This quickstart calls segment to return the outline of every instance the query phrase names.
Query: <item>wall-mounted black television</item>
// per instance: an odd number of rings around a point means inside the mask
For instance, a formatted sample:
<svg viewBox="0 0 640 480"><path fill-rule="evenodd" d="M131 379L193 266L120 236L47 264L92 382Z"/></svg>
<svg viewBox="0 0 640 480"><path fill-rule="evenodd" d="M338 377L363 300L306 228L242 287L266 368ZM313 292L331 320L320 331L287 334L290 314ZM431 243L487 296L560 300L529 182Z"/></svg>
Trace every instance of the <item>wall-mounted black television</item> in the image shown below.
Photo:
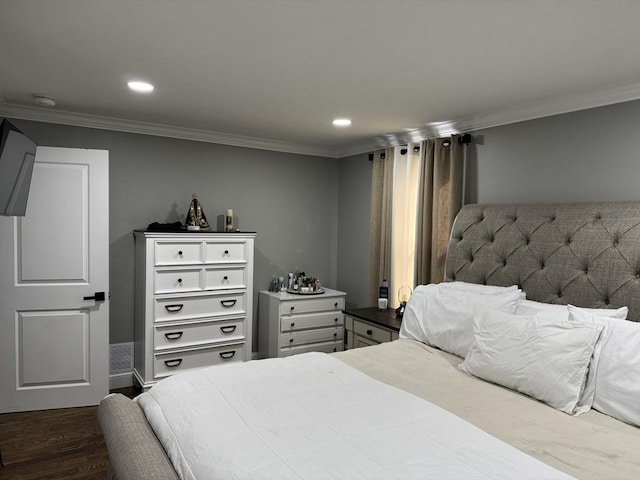
<svg viewBox="0 0 640 480"><path fill-rule="evenodd" d="M6 119L0 117L0 215L7 216L25 216L36 151L36 144Z"/></svg>

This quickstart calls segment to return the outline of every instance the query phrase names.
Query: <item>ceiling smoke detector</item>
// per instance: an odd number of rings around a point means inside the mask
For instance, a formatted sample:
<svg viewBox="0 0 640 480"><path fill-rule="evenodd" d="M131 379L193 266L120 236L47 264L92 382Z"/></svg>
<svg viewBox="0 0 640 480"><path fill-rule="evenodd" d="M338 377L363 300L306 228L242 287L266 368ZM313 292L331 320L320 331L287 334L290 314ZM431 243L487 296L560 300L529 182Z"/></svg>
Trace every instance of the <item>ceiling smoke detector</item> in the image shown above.
<svg viewBox="0 0 640 480"><path fill-rule="evenodd" d="M53 107L57 104L54 98L50 96L41 94L34 94L33 97L34 103L39 106L49 107Z"/></svg>

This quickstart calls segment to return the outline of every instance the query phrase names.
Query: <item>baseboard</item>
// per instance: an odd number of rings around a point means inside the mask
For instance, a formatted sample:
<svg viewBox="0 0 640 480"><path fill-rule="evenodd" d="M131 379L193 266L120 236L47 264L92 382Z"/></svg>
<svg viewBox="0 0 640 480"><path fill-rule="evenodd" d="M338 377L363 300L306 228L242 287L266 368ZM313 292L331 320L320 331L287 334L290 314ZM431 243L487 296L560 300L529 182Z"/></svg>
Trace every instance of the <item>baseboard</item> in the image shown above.
<svg viewBox="0 0 640 480"><path fill-rule="evenodd" d="M109 377L109 389L116 389L130 387L134 385L133 378L133 373L131 372L124 373L112 374Z"/></svg>
<svg viewBox="0 0 640 480"><path fill-rule="evenodd" d="M130 387L134 385L133 371L121 373L113 374L109 374L109 389L114 389ZM256 360L261 358L259 352L252 352L251 357L252 360Z"/></svg>

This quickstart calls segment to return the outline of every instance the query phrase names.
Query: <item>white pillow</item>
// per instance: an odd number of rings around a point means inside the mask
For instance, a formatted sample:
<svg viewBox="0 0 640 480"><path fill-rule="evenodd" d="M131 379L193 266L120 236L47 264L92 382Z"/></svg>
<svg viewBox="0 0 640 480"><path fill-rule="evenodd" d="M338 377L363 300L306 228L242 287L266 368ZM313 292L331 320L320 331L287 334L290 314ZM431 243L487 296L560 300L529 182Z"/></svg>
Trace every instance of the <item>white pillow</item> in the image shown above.
<svg viewBox="0 0 640 480"><path fill-rule="evenodd" d="M626 319L628 312L627 306L616 309L602 309L577 307L570 305L563 305L542 303L528 300L520 301L515 313L519 315L526 314L531 315L535 314L541 318L543 317L550 321L570 321L570 310L589 314L593 314L608 318ZM586 384L577 407L580 412L588 411L592 407L595 394L595 373L599 359L602 342L604 335L603 331L600 341L596 343L593 356L588 375Z"/></svg>
<svg viewBox="0 0 640 480"><path fill-rule="evenodd" d="M583 413L584 409L579 407L579 401L586 382L589 366L594 349L603 329L602 325L578 322L562 322L550 321L544 316L520 316L485 309L473 320L474 340L471 348L460 368L470 374L520 392L542 401L559 410L572 415Z"/></svg>
<svg viewBox="0 0 640 480"><path fill-rule="evenodd" d="M489 295L443 287L439 284L430 284L416 287L408 302L404 313L399 336L419 341L464 358L469 351L473 338L473 318L477 311L484 308L488 308L513 313L520 298L519 290L509 290Z"/></svg>
<svg viewBox="0 0 640 480"><path fill-rule="evenodd" d="M540 313L544 313L547 318L553 316L560 321L569 321L569 312L568 305L551 304L527 300L521 300L518 305L516 310L516 314L521 315L532 315ZM621 319L627 319L628 309L627 306L616 309L599 309L578 307L574 307L587 312L601 316L610 317Z"/></svg>
<svg viewBox="0 0 640 480"><path fill-rule="evenodd" d="M601 347L588 380L587 389L594 391L593 408L601 412L625 422L640 426L640 323L598 316L574 307L569 306L570 321L589 322L606 327L600 342Z"/></svg>
<svg viewBox="0 0 640 480"><path fill-rule="evenodd" d="M470 283L459 281L451 281L449 282L442 282L437 284L442 288L482 294L491 294L516 291L521 291L516 285L506 286L496 286Z"/></svg>

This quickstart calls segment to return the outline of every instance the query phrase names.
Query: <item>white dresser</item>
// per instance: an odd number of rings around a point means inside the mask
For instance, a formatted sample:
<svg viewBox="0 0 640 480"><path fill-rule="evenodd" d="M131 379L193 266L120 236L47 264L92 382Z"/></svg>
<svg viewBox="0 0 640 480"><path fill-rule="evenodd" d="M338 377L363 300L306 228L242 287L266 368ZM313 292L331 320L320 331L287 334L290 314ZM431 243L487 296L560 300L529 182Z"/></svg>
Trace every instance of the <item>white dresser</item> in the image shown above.
<svg viewBox="0 0 640 480"><path fill-rule="evenodd" d="M134 333L134 378L145 390L164 377L194 368L228 362L250 360L252 332L254 233L203 233L199 232L167 233L136 231L134 235L135 241L135 310Z"/></svg>
<svg viewBox="0 0 640 480"><path fill-rule="evenodd" d="M313 351L328 352L344 351L344 316L342 312L344 308L346 293L326 288L324 294L314 295L301 295L278 292L261 291L259 297L259 349L260 357L283 357L295 354Z"/></svg>

